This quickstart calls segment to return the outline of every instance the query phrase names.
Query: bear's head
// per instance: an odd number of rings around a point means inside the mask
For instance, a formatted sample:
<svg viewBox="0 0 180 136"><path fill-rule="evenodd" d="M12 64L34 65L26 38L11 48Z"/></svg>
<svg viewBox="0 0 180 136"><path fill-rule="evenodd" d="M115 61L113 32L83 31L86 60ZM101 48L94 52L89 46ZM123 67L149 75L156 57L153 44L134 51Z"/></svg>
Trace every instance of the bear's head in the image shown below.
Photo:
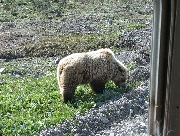
<svg viewBox="0 0 180 136"><path fill-rule="evenodd" d="M124 86L125 86L127 78L127 71L126 67L122 65L120 66L118 65L115 70L114 73L115 71L114 76L112 80L115 84L115 85L119 87Z"/></svg>

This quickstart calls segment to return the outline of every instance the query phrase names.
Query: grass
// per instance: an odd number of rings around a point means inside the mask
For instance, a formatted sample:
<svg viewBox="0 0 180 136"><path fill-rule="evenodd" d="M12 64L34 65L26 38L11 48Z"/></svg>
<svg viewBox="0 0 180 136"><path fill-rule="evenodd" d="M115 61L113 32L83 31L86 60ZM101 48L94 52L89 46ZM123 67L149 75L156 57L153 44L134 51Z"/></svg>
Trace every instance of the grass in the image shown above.
<svg viewBox="0 0 180 136"><path fill-rule="evenodd" d="M113 48L113 51L121 50L119 47L119 42L121 39L123 32L145 28L148 26L142 20L151 20L152 16L147 9L145 10L142 8L143 4L149 6L145 0L140 0L141 3L128 4L127 0L114 1L110 1L106 0L102 1L95 0L86 2L81 0L77 2L72 1L63 4L61 0L50 0L52 1L42 0L33 1L27 0L2 0L0 3L0 21L2 25L8 28L14 28L11 30L13 38L18 39L16 45L12 51L10 48L5 48L1 50L0 57L8 59L22 57L38 57L47 56L49 57L61 55L63 57L71 53L92 50L99 48L105 48L103 47ZM83 24L90 29L91 32L96 31L93 33L87 33L83 30L79 32L76 29ZM0 38L5 45L7 40L5 39L9 37L4 33L0 34ZM21 37L29 36L30 39L33 37L34 40L29 40L28 42L22 42ZM67 24L70 24L74 29L69 28ZM24 26L21 31L18 28ZM66 24L65 26L60 24ZM60 30L64 27L64 30ZM148 13L143 13L146 11ZM28 34L26 33L28 30Z"/></svg>
<svg viewBox="0 0 180 136"><path fill-rule="evenodd" d="M133 13L131 10L135 8L136 12L141 13L145 12L144 10L140 8L140 3L136 2L138 3L132 4L134 5L129 4L127 0L113 1L106 0L102 1L97 0L89 1L85 2L87 1L80 0L77 2L72 1L70 2L64 2L63 4L62 0L49 0L51 1L43 0L31 0L33 1L27 0L1 0L0 3L1 8L0 9L0 22L12 22L15 20L23 20L39 18L46 19L56 18L61 17L61 14L73 13L75 11L88 11L88 13L97 12L101 11L101 13L104 13L111 12L112 9L117 8L123 8L128 11L129 10L131 11L130 13L125 11L124 10L125 14L126 17ZM140 0L142 4L148 3L144 0ZM108 15L111 17L114 15L110 14ZM118 14L123 15L124 13L120 13ZM103 14L100 15L103 16Z"/></svg>
<svg viewBox="0 0 180 136"><path fill-rule="evenodd" d="M55 79L51 77L48 77L36 80L32 79L28 79L29 81L30 82L26 82L23 80L6 85L2 85L1 90L0 88L1 102L0 100L1 108L1 123L0 125L3 135L17 134L22 135L32 135L36 134L37 135L38 130L47 126L49 126L49 124L54 125L55 118L60 120L67 119L75 113L76 109L74 109L65 105L61 107L62 102L60 103L59 91L57 89ZM72 112L68 112L66 111L71 111L72 109Z"/></svg>
<svg viewBox="0 0 180 136"><path fill-rule="evenodd" d="M58 87L55 75L45 76L38 79L31 77L23 79L9 76L2 74L4 75L0 75L0 78L6 78L9 83L7 84L1 85L0 92L0 121L1 119L0 126L0 133L4 135L38 135L39 131L47 127L51 127L52 126L57 125L62 121L73 118L77 113L83 114L83 113L87 112L90 108L98 106L97 103L98 102L107 100L113 97L113 96L120 95L124 89L118 88L111 81L106 84L106 90L104 94L100 95L96 95L92 93L88 85L82 85L78 86L76 92L73 104L69 103L67 104L63 103ZM132 85L126 87L125 91L131 89Z"/></svg>
<svg viewBox="0 0 180 136"><path fill-rule="evenodd" d="M92 50L99 48L110 48L114 51L119 52L123 49L119 48L118 42L121 38L123 32L146 28L146 24L136 21L136 19L151 19L151 15L142 14L145 10L139 6L143 4L144 0L140 0L142 4L135 3L133 6L128 6L128 0L112 1L105 0L101 2L97 0L89 1L87 4L85 1L62 3L61 0L32 0L0 0L0 23L13 29L18 24L22 24L22 26L31 23L50 22L57 21L64 22L65 20L75 22L86 17L86 21L97 20L96 23L89 25L93 28L97 28L97 30L106 30L106 32L101 34L97 33L82 33L68 32L64 33L60 32L57 33L54 26L49 27L46 23L39 26L35 29L25 29L20 34L27 31L32 35L34 35L34 30L40 33L36 36L41 39L33 43L28 43L22 46L14 46L13 50L8 48L1 50L0 51L6 58L27 57L61 56L62 57L75 52L82 52ZM37 66L42 67L47 66L49 62L42 64L37 63L33 64L27 64L28 67L34 65L32 69L22 68L18 65L8 64L0 65L0 67L6 67L7 73L0 75L0 81L7 83L0 86L0 135L38 135L39 131L47 127L57 125L62 121L73 118L78 113L82 114L88 111L90 108L98 106L98 102L104 101L138 86L141 83L130 82L125 89L116 87L111 81L106 84L106 90L104 94L100 95L96 95L92 93L88 85L81 85L77 87L76 93L73 104L64 104L60 95L55 75L54 76L55 70L49 66L49 74L34 78L34 76L12 76L11 73L12 69L19 69L24 74L34 71L41 71ZM127 69L131 70L137 66L129 65ZM1 33L0 38L2 41L5 36ZM41 35L49 35L42 40ZM48 27L46 28L51 31L46 32L43 27ZM20 37L14 33L14 34L15 38Z"/></svg>
<svg viewBox="0 0 180 136"><path fill-rule="evenodd" d="M119 35L116 34L118 33L111 33L109 34L102 35L100 34L90 34L82 35L66 36L58 37L48 38L44 40L39 42L35 45L27 45L24 50L25 54L25 56L33 57L50 56L57 56L59 55L63 57L70 54L77 52L86 52L91 50L95 50L98 48L110 48L114 50L115 51L121 51L121 49L116 46L116 39L118 39ZM38 52L33 51L38 48ZM46 51L47 49L48 51L48 52Z"/></svg>
<svg viewBox="0 0 180 136"><path fill-rule="evenodd" d="M71 119L77 114L83 114L88 111L92 108L97 107L99 102L103 102L113 97L121 94L126 92L131 89L137 87L140 83L131 82L128 83L126 88L117 88L111 80L106 85L106 91L102 94L97 95L93 93L88 85L79 85L76 90L76 93L74 99L74 103L70 103L66 104L62 102L62 98L59 92L57 81L55 75L55 67L51 65L49 60L43 60L38 59L36 62L34 59L32 63L30 60L23 61L23 65L21 66L18 61L6 62L5 64L6 70L6 74L0 74L0 81L2 81L6 84L0 86L0 134L5 135L38 135L39 131L48 127L57 125L61 122L66 120ZM46 65L46 70L42 71L48 74L42 74L39 78L35 78L36 73L32 72L29 77L28 73L32 71L37 70ZM18 76L12 75L12 70L17 70L21 71L22 75ZM128 64L127 68L130 70L134 69L136 67ZM4 67L1 62L0 67ZM50 64L49 66L46 64Z"/></svg>
<svg viewBox="0 0 180 136"><path fill-rule="evenodd" d="M2 54L3 52L6 59L10 58L27 57L41 57L45 56L48 57L59 56L63 57L73 53L80 52L86 52L91 50L95 50L99 48L109 48L116 52L118 52L122 51L122 48L120 48L119 42L121 39L123 31L115 31L117 32L113 32L105 34L89 34L67 35L59 37L60 36L54 36L50 38L47 38L38 42L35 44L28 44L23 47L14 47L14 50L9 50L9 48L2 50ZM142 27L143 26L137 24L132 27L129 28L129 30L134 30L139 28L144 28L144 26Z"/></svg>

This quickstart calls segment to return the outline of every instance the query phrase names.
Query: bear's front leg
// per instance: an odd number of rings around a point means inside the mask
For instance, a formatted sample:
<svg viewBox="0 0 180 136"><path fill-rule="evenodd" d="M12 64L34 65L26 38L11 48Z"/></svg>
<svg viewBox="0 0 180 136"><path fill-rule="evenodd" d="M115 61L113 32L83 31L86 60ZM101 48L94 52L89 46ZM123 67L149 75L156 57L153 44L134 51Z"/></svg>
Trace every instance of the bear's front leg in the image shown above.
<svg viewBox="0 0 180 136"><path fill-rule="evenodd" d="M89 83L91 88L94 93L98 94L102 94L105 88L105 83L104 83L101 81L95 80Z"/></svg>
<svg viewBox="0 0 180 136"><path fill-rule="evenodd" d="M63 102L67 103L69 100L71 102L74 96L75 92L75 87L71 88L73 87L69 88L67 87L62 89L62 94Z"/></svg>

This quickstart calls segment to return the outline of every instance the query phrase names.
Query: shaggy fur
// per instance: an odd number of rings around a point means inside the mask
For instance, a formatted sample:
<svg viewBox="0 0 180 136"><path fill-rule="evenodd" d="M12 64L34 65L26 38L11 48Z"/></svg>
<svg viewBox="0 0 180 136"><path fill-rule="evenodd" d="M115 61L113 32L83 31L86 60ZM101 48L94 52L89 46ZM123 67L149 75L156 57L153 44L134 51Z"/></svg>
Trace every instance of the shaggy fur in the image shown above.
<svg viewBox="0 0 180 136"><path fill-rule="evenodd" d="M125 66L115 58L114 53L109 49L98 49L100 50L84 53L78 53L72 54L64 58L59 62L57 70L57 74L58 82L63 99L64 102L67 102L68 100L72 100L73 96L74 96L76 87L81 84L85 84L89 83L89 84L91 88L94 93L102 93L105 88L105 84L110 80L111 80L116 84L114 85L120 86L124 85L126 83L127 75L127 70Z"/></svg>

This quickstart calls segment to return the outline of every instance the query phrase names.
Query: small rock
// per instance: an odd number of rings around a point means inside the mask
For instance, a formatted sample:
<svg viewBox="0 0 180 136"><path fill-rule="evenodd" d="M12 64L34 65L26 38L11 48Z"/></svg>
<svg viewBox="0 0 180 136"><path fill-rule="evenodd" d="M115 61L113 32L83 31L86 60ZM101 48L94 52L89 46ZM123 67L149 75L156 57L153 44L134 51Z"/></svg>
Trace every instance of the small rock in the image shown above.
<svg viewBox="0 0 180 136"><path fill-rule="evenodd" d="M35 74L34 79L38 79L39 77L40 76L36 75Z"/></svg>
<svg viewBox="0 0 180 136"><path fill-rule="evenodd" d="M63 16L61 11L58 11L56 15L56 17L62 17Z"/></svg>
<svg viewBox="0 0 180 136"><path fill-rule="evenodd" d="M0 68L0 74L5 74L6 70L6 68Z"/></svg>
<svg viewBox="0 0 180 136"><path fill-rule="evenodd" d="M20 78L20 75L13 75L17 78Z"/></svg>
<svg viewBox="0 0 180 136"><path fill-rule="evenodd" d="M133 109L130 109L130 113L129 116L132 117L133 115L133 111L134 113Z"/></svg>
<svg viewBox="0 0 180 136"><path fill-rule="evenodd" d="M11 75L15 76L16 75L20 75L18 76L22 75L22 72L18 69L14 70L12 70L11 73Z"/></svg>
<svg viewBox="0 0 180 136"><path fill-rule="evenodd" d="M133 112L133 109L130 109L130 114L134 113Z"/></svg>
<svg viewBox="0 0 180 136"><path fill-rule="evenodd" d="M100 120L105 124L106 124L110 121L105 117L101 117Z"/></svg>
<svg viewBox="0 0 180 136"><path fill-rule="evenodd" d="M55 60L55 64L58 64L60 62L60 58L58 58Z"/></svg>
<svg viewBox="0 0 180 136"><path fill-rule="evenodd" d="M142 98L139 98L139 101L140 103L144 101L143 100Z"/></svg>
<svg viewBox="0 0 180 136"><path fill-rule="evenodd" d="M114 133L110 133L110 135L108 136L114 136Z"/></svg>
<svg viewBox="0 0 180 136"><path fill-rule="evenodd" d="M124 110L125 109L122 105L120 108L120 110Z"/></svg>
<svg viewBox="0 0 180 136"><path fill-rule="evenodd" d="M4 85L5 83L6 82L1 82L0 80L0 85Z"/></svg>

